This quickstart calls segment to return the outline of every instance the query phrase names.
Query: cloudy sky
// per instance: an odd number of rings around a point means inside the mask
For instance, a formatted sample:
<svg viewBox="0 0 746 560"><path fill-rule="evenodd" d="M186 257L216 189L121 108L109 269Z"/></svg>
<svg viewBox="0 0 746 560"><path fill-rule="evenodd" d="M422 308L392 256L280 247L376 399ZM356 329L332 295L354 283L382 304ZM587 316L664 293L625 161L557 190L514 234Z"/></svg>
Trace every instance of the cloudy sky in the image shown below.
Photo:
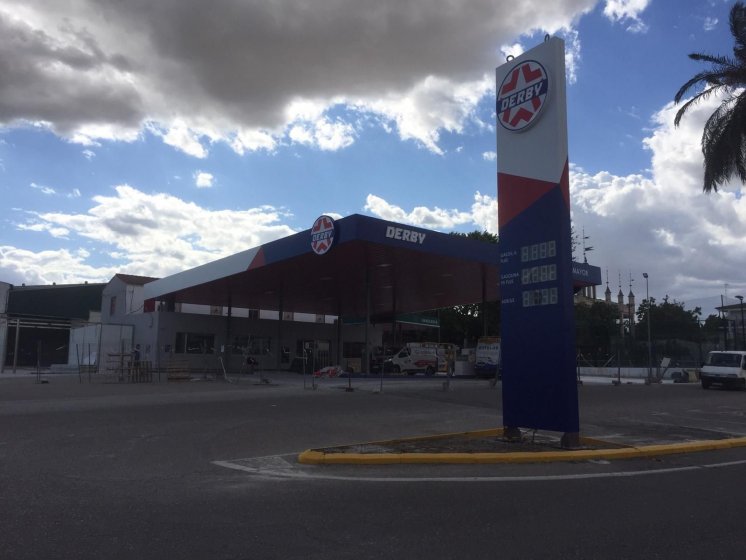
<svg viewBox="0 0 746 560"><path fill-rule="evenodd" d="M588 261L608 272L612 291L628 291L630 274L635 293L644 295L643 271L650 274L650 296L674 298L691 306L746 292L746 202L737 183L709 196L701 193L700 129L717 100L696 109L675 130L672 98L678 87L701 68L685 56L692 51L732 54L727 17L732 2L720 0L375 0L157 0L0 0L0 194L4 211L0 220L0 280L18 284L108 281L117 272L155 276L170 274L308 228L322 212L342 217L356 212L443 231L497 230L494 69L507 57L536 45L548 33L566 40L571 183L574 228L588 237Z"/></svg>

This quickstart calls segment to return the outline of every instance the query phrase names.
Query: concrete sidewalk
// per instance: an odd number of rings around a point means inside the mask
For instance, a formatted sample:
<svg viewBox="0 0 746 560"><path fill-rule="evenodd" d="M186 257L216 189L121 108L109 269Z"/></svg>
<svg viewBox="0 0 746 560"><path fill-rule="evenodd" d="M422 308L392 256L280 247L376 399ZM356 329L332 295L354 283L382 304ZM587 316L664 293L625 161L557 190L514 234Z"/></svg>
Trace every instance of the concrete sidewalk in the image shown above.
<svg viewBox="0 0 746 560"><path fill-rule="evenodd" d="M381 465L388 464L471 464L567 462L597 460L611 460L658 457L666 455L746 447L746 437L737 437L637 446L620 444L595 438L580 437L580 448L564 449L559 445L559 439L543 434L525 437L520 441L511 441L503 438L502 428L490 430L376 442L302 451L298 458L300 463L311 464Z"/></svg>

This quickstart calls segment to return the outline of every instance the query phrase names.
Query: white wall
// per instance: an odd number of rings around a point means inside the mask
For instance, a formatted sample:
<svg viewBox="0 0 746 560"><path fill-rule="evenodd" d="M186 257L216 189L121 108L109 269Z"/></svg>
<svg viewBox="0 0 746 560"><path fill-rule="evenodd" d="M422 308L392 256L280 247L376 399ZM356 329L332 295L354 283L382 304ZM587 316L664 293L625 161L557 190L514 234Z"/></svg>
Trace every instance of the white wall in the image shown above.
<svg viewBox="0 0 746 560"><path fill-rule="evenodd" d="M210 370L220 368L220 350L223 346L226 351L224 357L226 368L239 369L244 356L227 352L235 336L271 337L271 352L267 355L256 356L262 369L278 369L279 350L282 345L290 350L289 363L279 364L280 369L288 368L295 355L297 340L326 340L330 342L330 358L334 364L337 358L337 324L285 321L263 319L231 318L230 339L226 339L228 318L224 316L167 312L157 312L141 315L135 325L134 342L141 344L144 355L147 345L152 349L151 361L156 368L175 361L188 363L193 370L206 369ZM215 354L187 354L175 352L176 336L178 332L212 334L215 338ZM363 342L365 338L364 325L345 325L342 329L342 342ZM383 330L381 326L371 326L368 331L372 346L381 345ZM131 324L136 316L129 316L126 321ZM282 339L277 338L282 328Z"/></svg>
<svg viewBox="0 0 746 560"><path fill-rule="evenodd" d="M123 317L134 314L139 314L143 312L144 300L144 287L141 285L129 285L119 278L114 276L104 289L102 295L101 318L102 322L107 323L117 323L122 322ZM116 307L114 315L110 314L112 297L116 297Z"/></svg>
<svg viewBox="0 0 746 560"><path fill-rule="evenodd" d="M97 365L99 373L104 373L108 365L122 353L129 354L132 350L134 327L131 325L92 324L82 327L71 329L69 342L68 365L77 366L79 362L83 365Z"/></svg>

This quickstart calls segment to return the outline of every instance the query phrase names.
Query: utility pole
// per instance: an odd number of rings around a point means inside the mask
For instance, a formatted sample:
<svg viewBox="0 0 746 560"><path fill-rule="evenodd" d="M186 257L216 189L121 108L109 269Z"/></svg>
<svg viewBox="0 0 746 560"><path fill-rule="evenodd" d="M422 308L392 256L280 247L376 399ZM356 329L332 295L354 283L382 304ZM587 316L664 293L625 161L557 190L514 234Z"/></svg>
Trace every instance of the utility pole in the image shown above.
<svg viewBox="0 0 746 560"><path fill-rule="evenodd" d="M648 273L644 272L643 276L646 282L646 299L648 307L647 308L647 323L648 345L648 371L647 384L652 384L652 338L651 334L652 312L652 307L649 295Z"/></svg>

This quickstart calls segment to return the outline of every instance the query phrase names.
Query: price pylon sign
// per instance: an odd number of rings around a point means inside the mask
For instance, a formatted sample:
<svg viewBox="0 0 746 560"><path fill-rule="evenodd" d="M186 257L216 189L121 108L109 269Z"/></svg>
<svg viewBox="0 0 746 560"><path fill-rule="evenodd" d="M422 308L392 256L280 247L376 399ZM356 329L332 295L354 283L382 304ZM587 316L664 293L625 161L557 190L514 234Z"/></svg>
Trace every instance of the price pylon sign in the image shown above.
<svg viewBox="0 0 746 560"><path fill-rule="evenodd" d="M577 388L573 297L564 41L550 37L543 43L496 69L497 106L498 218L499 225L502 346L503 425L514 435L520 427L564 432L570 439L580 432Z"/></svg>

